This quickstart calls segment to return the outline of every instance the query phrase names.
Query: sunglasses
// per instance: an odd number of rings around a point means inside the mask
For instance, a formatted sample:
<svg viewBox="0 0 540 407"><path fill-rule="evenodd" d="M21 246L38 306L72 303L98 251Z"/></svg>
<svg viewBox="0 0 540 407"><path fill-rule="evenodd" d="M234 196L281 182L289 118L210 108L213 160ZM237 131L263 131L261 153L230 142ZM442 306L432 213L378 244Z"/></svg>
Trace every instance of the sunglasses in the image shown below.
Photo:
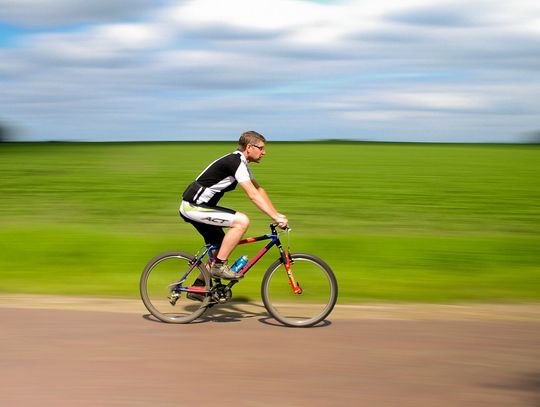
<svg viewBox="0 0 540 407"><path fill-rule="evenodd" d="M265 151L265 146L260 146L253 144L249 144L254 147L255 147L261 151Z"/></svg>

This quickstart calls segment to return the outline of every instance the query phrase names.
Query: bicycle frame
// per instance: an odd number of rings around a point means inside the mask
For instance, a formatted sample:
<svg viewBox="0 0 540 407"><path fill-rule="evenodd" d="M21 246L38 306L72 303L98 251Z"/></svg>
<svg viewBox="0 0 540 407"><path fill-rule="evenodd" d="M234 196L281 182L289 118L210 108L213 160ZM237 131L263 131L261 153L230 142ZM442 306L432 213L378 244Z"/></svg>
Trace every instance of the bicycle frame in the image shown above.
<svg viewBox="0 0 540 407"><path fill-rule="evenodd" d="M301 294L302 290L294 278L291 269L291 260L288 251L285 251L279 238L279 234L276 230L276 225L270 224L271 233L255 237L246 238L240 241L238 245L248 244L260 241L269 240L271 241L257 253L254 258L245 265L238 273L244 276L273 246L277 246L279 250L281 258L287 272L290 284L295 294ZM176 285L177 285L180 291L185 291L195 293L207 293L208 291L203 287L181 287L180 285L184 282L195 267L201 264L204 257L208 254L210 261L214 261L215 253L219 246L211 245L206 245L202 254L196 256L189 269ZM239 280L233 280L228 284L233 285Z"/></svg>

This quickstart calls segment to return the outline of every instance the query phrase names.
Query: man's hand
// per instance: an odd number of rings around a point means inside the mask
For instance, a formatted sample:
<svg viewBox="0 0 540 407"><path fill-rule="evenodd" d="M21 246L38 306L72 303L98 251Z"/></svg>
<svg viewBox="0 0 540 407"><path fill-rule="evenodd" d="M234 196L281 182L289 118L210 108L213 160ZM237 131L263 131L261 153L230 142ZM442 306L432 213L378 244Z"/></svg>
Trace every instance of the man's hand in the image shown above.
<svg viewBox="0 0 540 407"><path fill-rule="evenodd" d="M274 223L278 225L277 226L283 229L286 229L288 226L288 220L285 215L281 214L278 213L273 219Z"/></svg>

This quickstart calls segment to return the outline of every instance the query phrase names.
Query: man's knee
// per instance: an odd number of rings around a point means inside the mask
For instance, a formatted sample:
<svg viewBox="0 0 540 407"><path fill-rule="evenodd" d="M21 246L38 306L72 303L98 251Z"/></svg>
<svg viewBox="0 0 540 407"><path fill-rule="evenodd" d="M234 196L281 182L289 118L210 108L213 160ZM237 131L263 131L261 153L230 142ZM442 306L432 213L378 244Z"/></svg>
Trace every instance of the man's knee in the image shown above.
<svg viewBox="0 0 540 407"><path fill-rule="evenodd" d="M240 212L236 212L234 220L232 226L235 227L239 227L243 229L247 229L249 225L250 221L248 217L244 214Z"/></svg>

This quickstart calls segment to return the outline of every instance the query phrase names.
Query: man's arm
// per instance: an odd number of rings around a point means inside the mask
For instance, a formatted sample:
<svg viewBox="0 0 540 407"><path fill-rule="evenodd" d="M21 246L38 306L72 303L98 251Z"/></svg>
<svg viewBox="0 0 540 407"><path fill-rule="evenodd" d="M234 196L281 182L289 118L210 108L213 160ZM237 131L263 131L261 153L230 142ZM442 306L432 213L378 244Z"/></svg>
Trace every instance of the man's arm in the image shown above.
<svg viewBox="0 0 540 407"><path fill-rule="evenodd" d="M239 183L245 192L251 200L258 208L269 216L276 223L281 227L285 227L288 223L287 218L283 215L277 212L272 203L270 199L264 189L254 180L250 180Z"/></svg>
<svg viewBox="0 0 540 407"><path fill-rule="evenodd" d="M264 189L259 185L255 179L252 179L251 181L254 186L261 195L265 202L271 207L273 211L277 213L277 211L274 207L269 197Z"/></svg>

